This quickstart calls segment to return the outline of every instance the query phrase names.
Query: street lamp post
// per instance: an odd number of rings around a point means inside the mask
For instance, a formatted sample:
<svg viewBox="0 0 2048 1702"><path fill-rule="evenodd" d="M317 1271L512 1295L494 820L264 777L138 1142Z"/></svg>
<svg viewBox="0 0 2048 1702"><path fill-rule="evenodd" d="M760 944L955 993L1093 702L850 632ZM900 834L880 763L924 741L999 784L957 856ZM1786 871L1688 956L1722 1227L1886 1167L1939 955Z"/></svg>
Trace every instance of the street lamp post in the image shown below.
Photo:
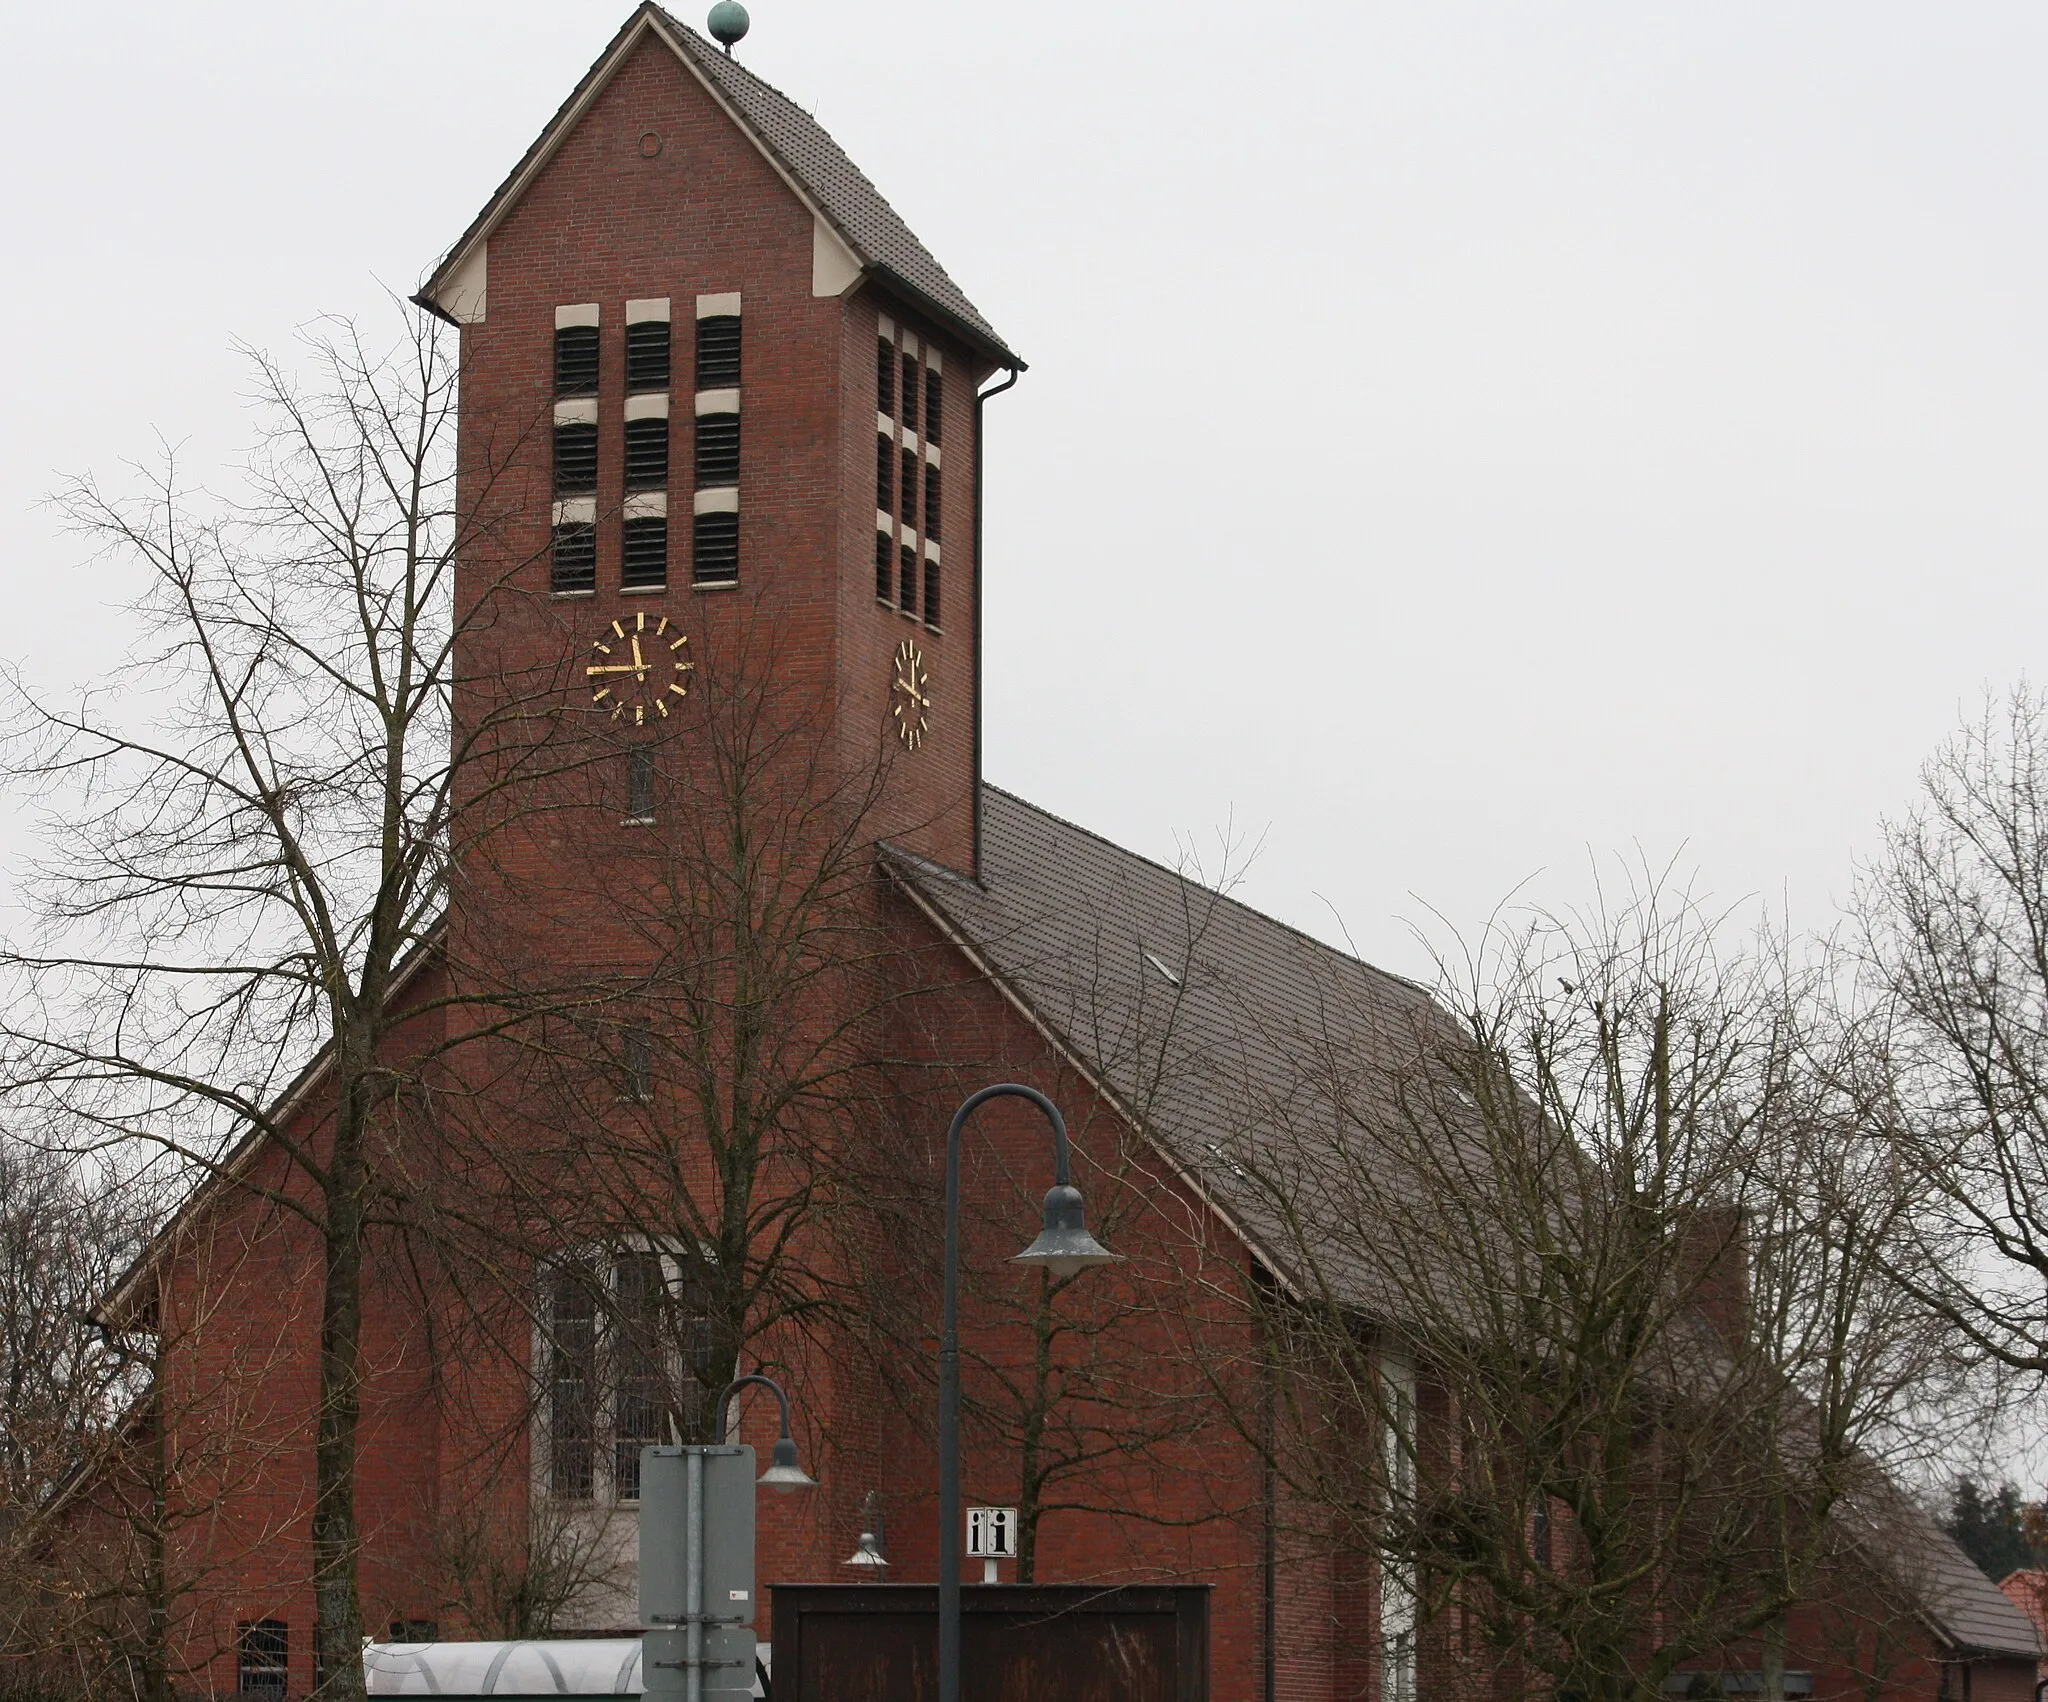
<svg viewBox="0 0 2048 1702"><path fill-rule="evenodd" d="M938 1702L960 1702L961 1585L959 1577L961 1534L959 1463L959 1355L957 1317L959 1246L959 1176L961 1135L970 1116L987 1101L1004 1097L1023 1098L1036 1106L1052 1128L1056 1181L1045 1197L1043 1229L1033 1244L1011 1261L1044 1269L1057 1279L1117 1259L1085 1230L1082 1194L1071 1182L1068 1132L1060 1112L1044 1094L1021 1084L1000 1084L981 1089L962 1103L952 1118L947 1135L944 1214L943 1321L939 1363L939 1667Z"/></svg>

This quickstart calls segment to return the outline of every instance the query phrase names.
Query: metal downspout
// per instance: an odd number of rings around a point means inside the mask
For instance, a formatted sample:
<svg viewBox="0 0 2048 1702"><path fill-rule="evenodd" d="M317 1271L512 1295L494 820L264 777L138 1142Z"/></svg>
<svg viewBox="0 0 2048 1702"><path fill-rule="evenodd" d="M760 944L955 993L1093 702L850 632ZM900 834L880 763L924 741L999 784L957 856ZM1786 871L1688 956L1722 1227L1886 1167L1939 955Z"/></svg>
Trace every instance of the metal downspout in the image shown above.
<svg viewBox="0 0 2048 1702"><path fill-rule="evenodd" d="M977 883L982 883L983 817L983 653L984 531L983 508L985 482L984 411L987 400L1013 387L1022 375L1022 366L1011 366L1006 379L987 391L975 391L973 465L973 582L974 604L973 626L972 785L972 817L971 874Z"/></svg>

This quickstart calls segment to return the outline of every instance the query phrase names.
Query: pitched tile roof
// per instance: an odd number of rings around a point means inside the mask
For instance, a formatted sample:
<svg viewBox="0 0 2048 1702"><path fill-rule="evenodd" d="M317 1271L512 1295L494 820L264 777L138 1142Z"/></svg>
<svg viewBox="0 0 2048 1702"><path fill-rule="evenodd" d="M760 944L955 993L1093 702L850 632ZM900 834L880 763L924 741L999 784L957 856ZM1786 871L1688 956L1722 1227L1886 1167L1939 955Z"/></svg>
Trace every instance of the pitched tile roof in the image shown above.
<svg viewBox="0 0 2048 1702"><path fill-rule="evenodd" d="M2035 1622L1958 1545L1915 1500L1888 1484L1863 1491L1844 1515L1863 1551L1886 1568L1912 1599L1921 1616L1943 1641L1959 1652L2040 1659L2044 1647Z"/></svg>
<svg viewBox="0 0 2048 1702"><path fill-rule="evenodd" d="M1016 360L984 317L876 187L814 117L781 92L663 10L661 14L678 45L818 205L862 262L961 327L972 331L977 341L1008 363Z"/></svg>
<svg viewBox="0 0 2048 1702"><path fill-rule="evenodd" d="M1946 1640L1957 1648L2038 1659L2044 1650L2033 1621L1922 1512L1923 1525L1915 1537L1916 1547L1926 1555L1926 1575L1916 1594L1926 1614Z"/></svg>
<svg viewBox="0 0 2048 1702"><path fill-rule="evenodd" d="M1270 1221L1260 1193L1235 1172L1230 1155L1259 1149L1262 1127L1338 1120L1298 1067L1303 1045L1350 1054L1340 1062L1348 1093L1369 1101L1377 1075L1387 1094L1419 1039L1450 1020L1426 991L992 786L985 786L980 882L894 851L889 863L899 880L1192 1180L1284 1281L1289 1236ZM1911 1498L1880 1480L1843 1510L1850 1540L1899 1582L1936 1636L1960 1652L2034 1658L2042 1647L2030 1622ZM1376 1311L1369 1274L1343 1262L1341 1235L1317 1252L1332 1280L1351 1283L1354 1303Z"/></svg>
<svg viewBox="0 0 2048 1702"><path fill-rule="evenodd" d="M938 261L828 132L803 108L651 0L644 0L456 243L438 263L416 299L431 298L503 216L642 35L651 29L685 60L760 147L832 227L869 274L1000 366L1024 366Z"/></svg>
<svg viewBox="0 0 2048 1702"><path fill-rule="evenodd" d="M896 853L894 865L921 898L1229 1218L1284 1279L1289 1236L1268 1221L1260 1190L1245 1183L1232 1158L1266 1154L1272 1133L1307 1129L1336 1115L1300 1066L1305 1053L1337 1044L1346 1052L1346 1089L1362 1103L1385 1102L1419 1037L1447 1019L1424 990L991 786L985 786L980 883ZM1324 1275L1344 1276L1345 1250L1340 1237L1317 1251ZM1372 1310L1368 1273L1352 1269L1353 1300ZM1299 1143L1275 1158L1290 1169Z"/></svg>

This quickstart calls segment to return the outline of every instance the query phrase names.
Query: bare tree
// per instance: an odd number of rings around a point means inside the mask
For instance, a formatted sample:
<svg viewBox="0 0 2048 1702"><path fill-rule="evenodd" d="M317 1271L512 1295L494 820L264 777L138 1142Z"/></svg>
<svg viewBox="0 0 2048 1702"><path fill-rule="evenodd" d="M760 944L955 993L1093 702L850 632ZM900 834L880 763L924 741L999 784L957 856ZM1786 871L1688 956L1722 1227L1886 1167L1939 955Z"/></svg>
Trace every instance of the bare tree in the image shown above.
<svg viewBox="0 0 2048 1702"><path fill-rule="evenodd" d="M544 1496L508 1507L495 1500L471 1501L440 1512L433 1535L434 1582L445 1606L473 1636L514 1640L545 1637L572 1626L577 1609L597 1593L623 1594L631 1585L617 1554L604 1542L604 1535L555 1498Z"/></svg>
<svg viewBox="0 0 2048 1702"><path fill-rule="evenodd" d="M0 1135L0 1662L46 1647L61 1613L47 1590L39 1553L40 1516L54 1494L91 1467L139 1385L123 1354L93 1327L90 1310L131 1247L133 1227L106 1197L81 1183L76 1165Z"/></svg>
<svg viewBox="0 0 2048 1702"><path fill-rule="evenodd" d="M302 1415L280 1410L269 1392L292 1371L310 1320L286 1308L252 1309L241 1302L240 1279L269 1283L288 1295L304 1286L275 1284L280 1260L304 1263L307 1251L291 1233L297 1224L273 1216L267 1230L250 1235L247 1224L195 1226L184 1249L186 1282L145 1285L109 1308L102 1291L94 1320L126 1398L24 1530L23 1578L46 1610L31 1647L40 1663L73 1671L92 1694L131 1694L141 1702L171 1702L235 1646L236 1628L218 1614L218 1588L290 1543L307 1507L274 1491L302 1451Z"/></svg>
<svg viewBox="0 0 2048 1702"><path fill-rule="evenodd" d="M1806 982L1778 952L1724 954L1720 921L1652 884L1620 910L1497 931L1443 973L1435 999L1392 995L1366 1009L1331 993L1315 1031L1268 1035L1295 1070L1249 1098L1243 1133L1222 1153L1278 1255L1279 1278L1247 1288L1265 1361L1219 1369L1244 1433L1268 1451L1296 1536L1360 1558L1384 1695L1412 1695L1419 1662L1479 1684L1515 1672L1588 1699L1654 1698L1681 1664L1750 1642L1773 1690L1788 1609L1838 1574L1862 1519L1898 1514L1879 1476L1938 1369L1920 1312L1886 1280L1917 1195L1911 1181L1864 1139L1868 1112Z"/></svg>
<svg viewBox="0 0 2048 1702"><path fill-rule="evenodd" d="M1861 1013L1864 1024L1881 1040L1894 1097L1883 1127L1938 1206L1924 1224L1937 1275L1914 1285L1984 1354L2010 1371L2036 1376L2048 1369L2048 922L2048 700L2024 685L1962 728L1924 767L1918 807L1886 827L1884 853L1866 873L1858 901L1876 994Z"/></svg>
<svg viewBox="0 0 2048 1702"><path fill-rule="evenodd" d="M687 1436L707 1437L712 1420L702 1398L734 1377L747 1351L842 1317L849 1274L836 1237L846 1213L846 1155L873 1135L882 1094L886 1012L902 995L900 954L879 913L875 851L890 766L879 741L854 755L809 685L790 684L775 655L772 621L735 628L721 647L706 643L683 725L664 741L640 746L652 771L644 819L617 852L608 889L615 957L596 1026L563 1032L542 1063L545 1135L532 1160L549 1169L578 1156L588 1184L576 1209L613 1254L662 1250L674 1264L661 1307L664 1361L687 1366L689 1389L671 1408ZM557 1231L563 1204L542 1207Z"/></svg>
<svg viewBox="0 0 2048 1702"><path fill-rule="evenodd" d="M312 1562L325 1695L361 1695L355 1482L361 1400L364 1263L373 1233L408 1221L407 1122L436 1056L509 1018L498 980L419 977L446 900L448 869L501 786L543 747L561 681L499 693L457 725L459 636L494 613L501 583L471 584L456 606L455 561L483 557L499 464L466 469L461 508L454 478L456 375L452 339L425 316L408 314L396 351L378 353L352 324L325 324L308 338L312 383L252 355L265 433L232 503L186 488L170 456L133 501L79 479L60 506L79 532L147 581L134 613L146 635L122 676L129 689L67 707L12 677L14 779L48 801L47 850L31 889L41 931L0 958L10 981L0 1085L14 1125L164 1155L303 1226L319 1247L319 1374L312 1443ZM317 1062L319 1093L293 1100L280 1090Z"/></svg>
<svg viewBox="0 0 2048 1702"><path fill-rule="evenodd" d="M459 1201L463 1220L435 1225L439 1280L464 1295L448 1353L466 1372L449 1399L475 1398L462 1423L481 1512L451 1560L464 1597L483 1587L496 1622L588 1624L622 1610L632 1525L612 1511L636 1492L640 1448L672 1437L707 1439L714 1423L710 1398L739 1372L763 1367L798 1385L843 1346L873 1244L873 1210L858 1188L886 1120L891 1015L921 974L885 922L875 856L885 827L910 828L890 801L891 762L878 729L845 729L807 671L780 665L776 624L733 597L724 626L693 630L689 693L654 727L599 725L581 738L585 758L536 781L522 807L560 820L566 841L606 846L602 906L581 860L523 864L511 873L534 949L577 954L567 970L584 990L480 1049L498 1077L463 1171L422 1194Z"/></svg>
<svg viewBox="0 0 2048 1702"><path fill-rule="evenodd" d="M123 1402L123 1357L102 1339L91 1322L91 1309L134 1248L136 1227L108 1194L84 1183L74 1164L0 1135L0 1542L17 1532L103 1436Z"/></svg>

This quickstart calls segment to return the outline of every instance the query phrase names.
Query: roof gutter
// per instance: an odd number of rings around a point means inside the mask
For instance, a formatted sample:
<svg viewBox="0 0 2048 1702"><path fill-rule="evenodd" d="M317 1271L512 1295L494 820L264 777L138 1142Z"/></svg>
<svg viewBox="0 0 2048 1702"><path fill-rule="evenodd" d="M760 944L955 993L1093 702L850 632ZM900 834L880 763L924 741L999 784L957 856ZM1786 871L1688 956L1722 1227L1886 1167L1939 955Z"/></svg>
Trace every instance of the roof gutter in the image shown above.
<svg viewBox="0 0 2048 1702"><path fill-rule="evenodd" d="M842 231L841 236L855 256L863 258L865 275L913 304L922 312L993 364L1011 370L1014 375L1028 369L1028 364L1006 347L992 333L936 299L886 262L865 260L859 248Z"/></svg>
<svg viewBox="0 0 2048 1702"><path fill-rule="evenodd" d="M971 759L972 811L971 875L979 883L983 881L982 864L984 802L982 765L983 761L984 581L984 411L987 400L1015 386L1025 368L1020 361L1009 368L1009 377L989 390L976 390L974 400L974 433L972 467L973 495L973 610L972 655L973 661Z"/></svg>
<svg viewBox="0 0 2048 1702"><path fill-rule="evenodd" d="M412 304L424 310L434 317L460 330L462 322L444 308L423 289L407 298Z"/></svg>

